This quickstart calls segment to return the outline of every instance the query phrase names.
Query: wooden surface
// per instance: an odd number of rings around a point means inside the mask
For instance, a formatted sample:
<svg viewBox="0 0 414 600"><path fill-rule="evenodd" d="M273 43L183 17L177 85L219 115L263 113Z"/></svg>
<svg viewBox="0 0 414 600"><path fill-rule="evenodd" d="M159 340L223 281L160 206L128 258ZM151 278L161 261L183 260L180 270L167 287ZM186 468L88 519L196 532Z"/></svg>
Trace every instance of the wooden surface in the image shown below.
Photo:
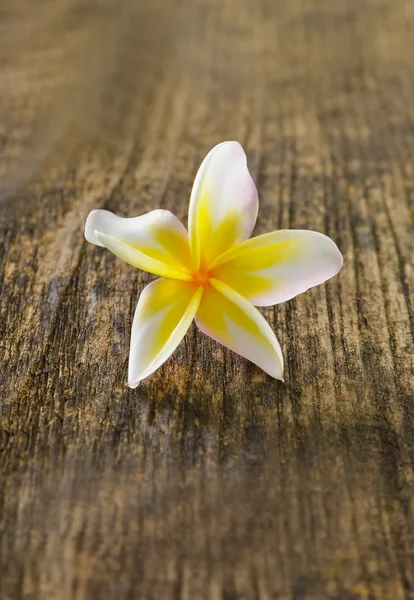
<svg viewBox="0 0 414 600"><path fill-rule="evenodd" d="M0 6L1 371L0 599L95 600L105 599L188 600L414 599L414 488L413 317L414 81L414 2L407 0L169 0L128 1L4 0ZM171 360L136 390L126 388L130 322L140 291L151 278L83 240L83 223L90 209L102 207L130 217L161 206L186 219L190 189L198 165L213 144L235 138L244 145L261 200L257 234L279 228L311 228L332 236L344 254L345 264L340 276L286 304L264 310L280 341L287 362L284 385L192 329Z"/></svg>

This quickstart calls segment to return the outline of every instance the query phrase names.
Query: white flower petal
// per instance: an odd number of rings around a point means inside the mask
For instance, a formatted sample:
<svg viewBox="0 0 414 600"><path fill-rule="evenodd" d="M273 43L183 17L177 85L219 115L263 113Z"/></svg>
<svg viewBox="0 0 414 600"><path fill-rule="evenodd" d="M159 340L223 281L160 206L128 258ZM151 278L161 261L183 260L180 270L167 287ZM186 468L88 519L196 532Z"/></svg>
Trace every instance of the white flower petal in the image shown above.
<svg viewBox="0 0 414 600"><path fill-rule="evenodd" d="M105 210L94 210L89 214L85 228L85 236L88 241L99 246L105 246L117 256L133 266L158 275L186 280L190 280L191 262L187 231L178 218L168 211L164 210L155 210L135 218L123 218Z"/></svg>
<svg viewBox="0 0 414 600"><path fill-rule="evenodd" d="M273 331L262 315L244 298L225 284L214 279L210 279L210 285L205 289L196 318L196 323L200 330L233 351L253 362L274 378L283 380L283 358L279 343Z"/></svg>
<svg viewBox="0 0 414 600"><path fill-rule="evenodd" d="M128 382L131 388L135 388L141 380L150 375L164 363L172 354L186 333L198 309L203 291L202 287L197 288L193 283L162 278L151 283L144 289L139 299L133 321L131 336Z"/></svg>
<svg viewBox="0 0 414 600"><path fill-rule="evenodd" d="M195 179L190 201L189 214L189 231L191 251L196 269L200 266L207 267L212 260L232 246L246 239L250 236L256 221L258 209L258 197L256 188L247 167L246 156L242 147L238 142L224 142L212 149L202 163Z"/></svg>
<svg viewBox="0 0 414 600"><path fill-rule="evenodd" d="M313 231L291 230L281 230L251 238L219 257L212 269L211 275L229 285L256 306L266 306L284 302L314 286L321 284L338 273L343 263L343 258L335 243L327 236Z"/></svg>

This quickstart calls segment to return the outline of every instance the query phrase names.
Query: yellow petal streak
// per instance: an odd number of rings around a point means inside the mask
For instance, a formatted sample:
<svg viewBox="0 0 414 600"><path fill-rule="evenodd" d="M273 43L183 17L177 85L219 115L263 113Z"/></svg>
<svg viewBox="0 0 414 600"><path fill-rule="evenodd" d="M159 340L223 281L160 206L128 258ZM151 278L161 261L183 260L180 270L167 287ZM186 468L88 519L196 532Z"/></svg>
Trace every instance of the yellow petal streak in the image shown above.
<svg viewBox="0 0 414 600"><path fill-rule="evenodd" d="M277 283L274 278L270 278L267 273L276 263L291 261L298 256L300 244L295 240L288 240L257 247L244 243L235 247L229 252L216 259L216 264L222 261L226 261L211 269L211 276L224 282L245 297L253 298L270 291ZM257 238L253 238L247 242L252 242Z"/></svg>
<svg viewBox="0 0 414 600"><path fill-rule="evenodd" d="M129 368L129 387L136 387L140 381L152 373L169 358L185 335L198 309L203 292L203 286L198 287L192 283L168 279L158 279L147 286L140 297L135 314L132 329Z"/></svg>
<svg viewBox="0 0 414 600"><path fill-rule="evenodd" d="M141 243L139 249L116 238L96 231L95 235L100 242L115 255L134 267L147 271L156 275L187 281L191 281L192 278L190 274L180 262L161 250L156 250L152 247L147 248ZM168 237L172 234L168 232Z"/></svg>
<svg viewBox="0 0 414 600"><path fill-rule="evenodd" d="M236 211L230 211L225 214L220 221L215 224L214 216L211 212L214 205L211 198L211 194L207 189L206 183L204 183L198 205L196 226L192 231L192 236L191 244L194 249L194 264L198 266L202 269L208 269L213 260L227 250L230 244L239 237L240 217Z"/></svg>
<svg viewBox="0 0 414 600"><path fill-rule="evenodd" d="M274 333L262 315L248 301L227 285L213 278L209 280L209 284L205 289L196 318L197 325L203 332L230 349L256 364L274 378L283 379L283 358L279 344Z"/></svg>
<svg viewBox="0 0 414 600"><path fill-rule="evenodd" d="M192 264L188 239L179 232L172 229L168 230L153 226L148 228L148 232L154 241L151 245L146 245L142 243L136 246L138 250L160 261L176 267L182 270L184 266L186 270L192 270ZM153 243L155 242L157 246Z"/></svg>

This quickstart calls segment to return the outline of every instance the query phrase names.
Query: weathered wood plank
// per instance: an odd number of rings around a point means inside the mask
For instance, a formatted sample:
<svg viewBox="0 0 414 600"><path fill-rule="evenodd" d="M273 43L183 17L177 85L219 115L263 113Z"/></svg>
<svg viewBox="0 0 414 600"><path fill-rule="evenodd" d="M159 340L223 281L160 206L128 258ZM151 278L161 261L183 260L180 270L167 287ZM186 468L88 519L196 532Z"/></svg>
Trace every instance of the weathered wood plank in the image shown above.
<svg viewBox="0 0 414 600"><path fill-rule="evenodd" d="M0 86L1 376L0 597L55 599L293 599L414 599L414 479L413 328L414 162L414 3L402 0L279 0L74 2L35 3L20 0L0 6ZM281 342L286 360L286 383L275 382L251 364L212 342L193 327L170 361L136 390L126 388L126 369L131 319L140 290L151 279L83 241L83 223L90 209L103 206L122 215L136 215L161 206L185 220L193 177L207 150L224 139L238 139L245 147L262 202L256 233L287 227L321 230L336 240L346 260L338 278L284 305L263 310Z"/></svg>

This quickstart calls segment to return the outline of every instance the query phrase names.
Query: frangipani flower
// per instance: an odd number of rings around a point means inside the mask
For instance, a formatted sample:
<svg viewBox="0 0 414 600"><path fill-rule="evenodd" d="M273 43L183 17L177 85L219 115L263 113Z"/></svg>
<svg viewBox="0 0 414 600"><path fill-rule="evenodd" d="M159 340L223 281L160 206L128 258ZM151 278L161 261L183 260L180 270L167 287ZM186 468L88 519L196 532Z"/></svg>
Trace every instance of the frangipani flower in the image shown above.
<svg viewBox="0 0 414 600"><path fill-rule="evenodd" d="M333 241L324 235L313 231L281 230L250 238L258 214L258 197L256 188L247 168L245 153L238 142L224 142L212 149L203 162L196 176L190 199L188 232L178 218L166 210L155 210L136 218L121 218L106 210L93 210L88 217L85 230L86 239L93 244L105 247L129 264L160 277L148 285L141 293L133 320L130 349L128 383L133 388L162 365L171 355L180 343L194 318L199 329L215 340L259 366L272 377L283 380L283 357L279 343L270 326L255 306L267 306L284 302L334 276L342 268L342 255Z"/></svg>

